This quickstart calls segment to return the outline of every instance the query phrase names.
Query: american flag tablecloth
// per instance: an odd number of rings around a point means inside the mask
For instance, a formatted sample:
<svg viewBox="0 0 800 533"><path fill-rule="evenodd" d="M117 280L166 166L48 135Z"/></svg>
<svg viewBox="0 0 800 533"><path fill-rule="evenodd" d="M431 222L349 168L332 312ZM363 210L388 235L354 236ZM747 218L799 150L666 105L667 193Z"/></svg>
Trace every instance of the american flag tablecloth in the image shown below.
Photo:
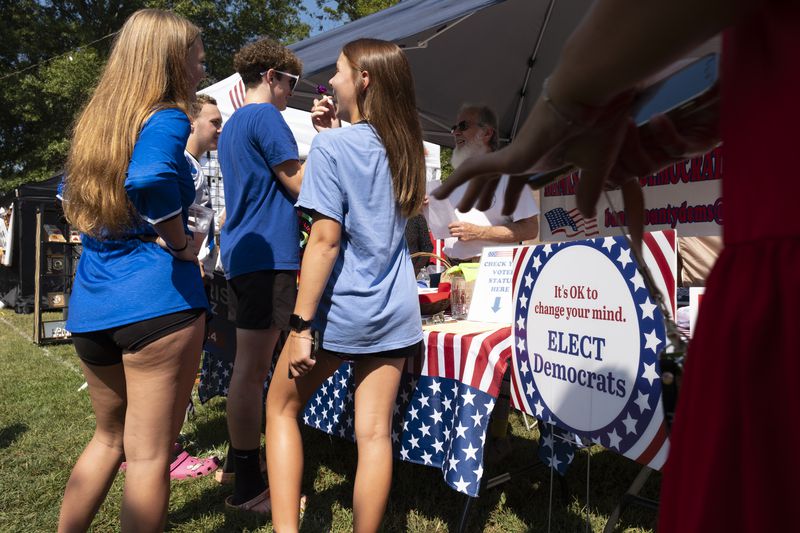
<svg viewBox="0 0 800 533"><path fill-rule="evenodd" d="M511 353L511 327L461 322L456 324L428 327L424 333L424 348L418 356L408 359L394 408L392 438L395 455L398 459L441 469L445 482L456 490L473 497L478 497L483 470L483 451L489 420ZM344 363L313 395L302 415L305 424L330 434L354 441L354 381L351 363Z"/></svg>

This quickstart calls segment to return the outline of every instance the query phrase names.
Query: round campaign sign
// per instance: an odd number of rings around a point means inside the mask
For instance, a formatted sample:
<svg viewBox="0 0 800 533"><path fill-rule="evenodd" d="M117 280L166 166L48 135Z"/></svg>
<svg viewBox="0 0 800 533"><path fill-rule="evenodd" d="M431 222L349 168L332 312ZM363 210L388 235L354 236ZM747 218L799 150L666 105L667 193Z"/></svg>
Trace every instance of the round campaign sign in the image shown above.
<svg viewBox="0 0 800 533"><path fill-rule="evenodd" d="M534 415L567 430L623 452L635 443L657 409L661 391L657 363L665 336L662 316L645 288L626 241L620 237L554 244L525 249L515 290L515 361L517 376L526 400Z"/></svg>

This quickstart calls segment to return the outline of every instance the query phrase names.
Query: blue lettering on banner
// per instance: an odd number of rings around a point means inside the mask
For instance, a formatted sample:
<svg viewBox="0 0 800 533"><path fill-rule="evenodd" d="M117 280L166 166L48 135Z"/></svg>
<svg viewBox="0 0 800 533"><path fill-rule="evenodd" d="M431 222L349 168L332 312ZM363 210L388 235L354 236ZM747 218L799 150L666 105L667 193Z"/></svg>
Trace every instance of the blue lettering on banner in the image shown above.
<svg viewBox="0 0 800 533"><path fill-rule="evenodd" d="M602 349L606 343L606 339L604 338L585 335L580 335L573 333L566 333L566 341L565 338L565 332L548 330L548 349L552 351L575 356L579 356L590 360L593 356L596 361L602 361Z"/></svg>
<svg viewBox="0 0 800 533"><path fill-rule="evenodd" d="M627 393L625 379L620 379L611 371L600 373L582 369L577 369L570 365L545 361L540 353L533 353L532 373L537 374L543 374L548 377L578 385L624 399Z"/></svg>

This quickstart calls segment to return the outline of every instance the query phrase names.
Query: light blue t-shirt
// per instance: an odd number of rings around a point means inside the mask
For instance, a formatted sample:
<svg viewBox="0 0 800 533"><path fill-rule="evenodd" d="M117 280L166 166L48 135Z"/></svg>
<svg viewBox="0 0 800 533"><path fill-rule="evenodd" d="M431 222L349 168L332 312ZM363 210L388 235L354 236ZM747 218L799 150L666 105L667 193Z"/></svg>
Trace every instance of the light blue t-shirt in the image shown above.
<svg viewBox="0 0 800 533"><path fill-rule="evenodd" d="M340 252L320 301L313 327L322 333L322 346L327 350L355 355L404 348L422 340L421 319L413 267L405 239L406 218L402 216L395 198L387 156L380 138L369 124L361 123L349 127L322 132L314 138L308 157L301 191L297 205L334 219L342 225Z"/></svg>
<svg viewBox="0 0 800 533"><path fill-rule="evenodd" d="M189 119L179 109L166 109L154 113L142 128L134 148L124 185L129 199L141 218L140 224L115 239L97 239L82 234L83 251L79 261L70 301L70 308L66 329L75 333L98 331L193 308L209 308L198 266L193 263L176 259L157 244L140 240L138 236L157 236L152 225L178 215L183 217L185 232L189 234L186 224L189 206L194 200L194 184L183 152L189 133Z"/></svg>
<svg viewBox="0 0 800 533"><path fill-rule="evenodd" d="M270 103L247 105L235 111L224 127L218 142L218 155L225 186L226 221L221 230L220 243L221 258L227 279L261 270L296 270L299 266L299 229L293 198L280 182L272 169L283 162L299 159L296 142L280 111Z"/></svg>

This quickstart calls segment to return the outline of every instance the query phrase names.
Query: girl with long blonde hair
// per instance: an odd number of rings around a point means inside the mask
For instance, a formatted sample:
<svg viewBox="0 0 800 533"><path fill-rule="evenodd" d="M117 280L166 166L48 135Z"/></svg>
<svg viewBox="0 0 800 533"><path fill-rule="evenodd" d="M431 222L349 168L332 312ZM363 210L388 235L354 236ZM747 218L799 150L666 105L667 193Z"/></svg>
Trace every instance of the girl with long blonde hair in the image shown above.
<svg viewBox="0 0 800 533"><path fill-rule="evenodd" d="M297 530L303 459L297 416L311 395L345 360L354 361L356 383L355 400L355 433L359 452L353 499L354 531L361 532L378 530L388 497L392 473L391 415L404 363L421 348L422 332L415 277L404 235L407 218L419 210L424 199L425 173L422 134L416 110L413 79L405 54L393 43L365 38L347 44L337 60L337 72L331 80L338 102L338 118L329 99L316 101L312 114L318 127L337 126L339 117L353 123L352 127L324 131L315 138L308 157L298 205L313 212L312 228L304 256L296 305L290 322L292 330L281 354L268 392L266 438L274 530L287 533ZM312 331L320 336L320 345L314 354Z"/></svg>
<svg viewBox="0 0 800 533"><path fill-rule="evenodd" d="M61 507L59 531L87 531L114 478L124 456L127 463L121 514L121 530L159 531L164 529L168 501L171 446L177 436L198 365L208 304L187 226L188 208L194 198L194 186L183 151L191 128L186 113L199 81L204 77L204 53L199 29L185 19L166 11L150 9L133 13L118 33L103 75L75 127L63 190L64 209L70 223L82 232L83 251L74 282L67 324L87 382L96 420L96 431L72 470Z"/></svg>

